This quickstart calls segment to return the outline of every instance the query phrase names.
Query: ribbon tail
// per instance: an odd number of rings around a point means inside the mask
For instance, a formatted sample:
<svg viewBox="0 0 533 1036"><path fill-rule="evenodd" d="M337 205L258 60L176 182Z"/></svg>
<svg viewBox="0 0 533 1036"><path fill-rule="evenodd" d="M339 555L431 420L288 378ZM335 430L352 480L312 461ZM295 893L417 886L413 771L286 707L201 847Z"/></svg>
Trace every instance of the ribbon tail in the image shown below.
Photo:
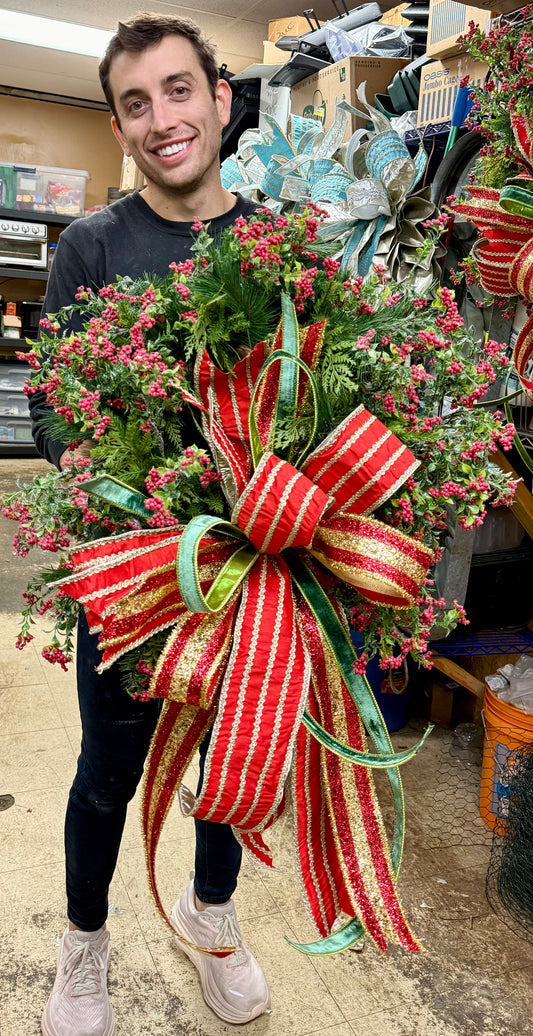
<svg viewBox="0 0 533 1036"><path fill-rule="evenodd" d="M186 811L200 819L231 824L236 833L263 831L278 814L308 691L310 668L301 632L296 621L295 606L289 573L282 559L260 555L244 582L233 634L233 642L221 689L216 718L205 764L203 785L199 796Z"/></svg>
<svg viewBox="0 0 533 1036"><path fill-rule="evenodd" d="M327 731L311 716L309 712L304 712L303 723L324 747L344 759L356 764L376 769L386 769L392 766L398 766L411 760L418 752L433 729L433 725L429 724L421 740L411 748L399 753L392 753L378 754L359 751L343 744Z"/></svg>
<svg viewBox="0 0 533 1036"><path fill-rule="evenodd" d="M112 476L104 475L86 481L83 485L83 490L121 509L145 518L151 517L152 512L145 507L146 496Z"/></svg>
<svg viewBox="0 0 533 1036"><path fill-rule="evenodd" d="M296 773L297 828L302 874L313 917L322 936L329 936L339 917L356 915L381 950L387 949L387 932L409 950L419 950L420 946L407 926L394 887L402 855L404 828L404 809L401 782L387 731L376 703L367 685L353 672L354 652L347 632L317 580L296 554L290 558L291 573L303 596L300 612L313 664L312 693L309 704L309 712L313 720L336 738L363 755L365 748L365 726L381 755L389 755L388 777L394 801L395 823L393 842L390 853L370 770L326 749L303 725L299 734ZM318 770L323 774L320 783L307 778Z"/></svg>
<svg viewBox="0 0 533 1036"><path fill-rule="evenodd" d="M349 948L357 943L364 936L365 932L363 927L357 919L353 919L344 926L323 939L310 943L305 944L296 942L285 936L286 941L295 949L307 955L316 956L332 955Z"/></svg>
<svg viewBox="0 0 533 1036"><path fill-rule="evenodd" d="M96 541L90 545L82 547L72 555L74 568L69 576L57 582L56 586L84 606L91 631L100 633L99 646L103 650L102 661L99 670L109 667L117 659L155 634L173 624L184 611L184 605L174 575L174 566L181 530L177 527L156 533L140 531Z"/></svg>
<svg viewBox="0 0 533 1036"><path fill-rule="evenodd" d="M271 850L265 842L260 832L247 832L236 829L235 834L236 838L244 847L250 851L259 862L270 868L274 866Z"/></svg>
<svg viewBox="0 0 533 1036"><path fill-rule="evenodd" d="M149 886L158 910L173 933L177 935L166 914L158 890L155 871L156 853L163 825L173 800L176 789L195 752L205 737L212 723L212 713L189 705L175 702L166 702L153 738L143 780L142 795L142 822L145 846ZM178 936L184 942L193 949L219 957L225 957L236 949L232 945L212 950L197 946Z"/></svg>

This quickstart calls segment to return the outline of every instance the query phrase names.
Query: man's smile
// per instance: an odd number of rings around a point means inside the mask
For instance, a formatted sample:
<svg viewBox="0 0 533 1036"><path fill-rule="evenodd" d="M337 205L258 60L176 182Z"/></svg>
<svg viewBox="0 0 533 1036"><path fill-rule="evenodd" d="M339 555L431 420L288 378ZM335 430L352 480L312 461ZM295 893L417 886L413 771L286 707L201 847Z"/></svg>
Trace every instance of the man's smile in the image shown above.
<svg viewBox="0 0 533 1036"><path fill-rule="evenodd" d="M168 157L179 153L185 150L191 142L190 139L179 143L170 144L154 150L152 151L160 157Z"/></svg>

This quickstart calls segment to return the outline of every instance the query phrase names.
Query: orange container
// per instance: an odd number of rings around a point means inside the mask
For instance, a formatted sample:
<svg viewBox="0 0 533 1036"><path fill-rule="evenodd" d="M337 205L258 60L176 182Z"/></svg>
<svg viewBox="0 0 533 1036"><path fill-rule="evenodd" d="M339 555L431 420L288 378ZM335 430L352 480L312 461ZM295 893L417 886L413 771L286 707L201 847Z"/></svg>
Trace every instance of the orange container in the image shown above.
<svg viewBox="0 0 533 1036"><path fill-rule="evenodd" d="M509 789L512 782L513 760L524 746L533 743L533 716L525 713L511 704L502 701L486 686L483 709L483 718L485 730L482 765L480 795L480 815L487 825L493 830L497 819L505 820L508 810Z"/></svg>

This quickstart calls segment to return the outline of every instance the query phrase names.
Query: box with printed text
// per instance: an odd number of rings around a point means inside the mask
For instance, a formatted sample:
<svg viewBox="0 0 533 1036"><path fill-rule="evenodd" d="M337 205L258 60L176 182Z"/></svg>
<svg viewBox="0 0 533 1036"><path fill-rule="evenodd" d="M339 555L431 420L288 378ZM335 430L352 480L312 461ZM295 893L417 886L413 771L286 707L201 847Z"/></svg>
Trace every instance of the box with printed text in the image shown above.
<svg viewBox="0 0 533 1036"><path fill-rule="evenodd" d="M384 93L396 74L408 63L407 59L374 57L350 57L328 66L293 86L291 90L291 110L294 115L301 115L318 119L326 129L334 122L336 100L345 100L355 107L360 107L356 92L359 85L366 82L366 96L369 103L373 105L375 94ZM345 140L349 138L357 128L364 127L370 120L351 115L348 121L348 127Z"/></svg>
<svg viewBox="0 0 533 1036"><path fill-rule="evenodd" d="M449 122L451 118L456 97L461 81L469 74L469 85L476 86L483 84L489 67L484 63L472 60L466 53L442 61L437 61L426 64L422 67L417 122L418 127Z"/></svg>

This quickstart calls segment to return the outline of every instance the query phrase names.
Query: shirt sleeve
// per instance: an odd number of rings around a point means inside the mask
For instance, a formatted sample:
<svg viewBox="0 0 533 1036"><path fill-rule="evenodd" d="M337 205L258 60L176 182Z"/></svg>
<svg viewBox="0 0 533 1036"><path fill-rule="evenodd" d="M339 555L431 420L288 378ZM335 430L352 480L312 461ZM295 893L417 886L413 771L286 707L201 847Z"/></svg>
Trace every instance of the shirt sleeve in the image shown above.
<svg viewBox="0 0 533 1036"><path fill-rule="evenodd" d="M78 286L88 284L89 275L77 249L71 245L69 241L61 235L50 273L42 312L43 316L50 314L57 314L60 310L74 302ZM48 426L48 419L53 410L46 400L46 393L38 389L29 399L29 408L32 425L32 433L35 445L40 455L50 463L59 468L59 460L66 448L66 443L51 437ZM63 329L63 333L78 330L82 327L82 321L76 311Z"/></svg>

